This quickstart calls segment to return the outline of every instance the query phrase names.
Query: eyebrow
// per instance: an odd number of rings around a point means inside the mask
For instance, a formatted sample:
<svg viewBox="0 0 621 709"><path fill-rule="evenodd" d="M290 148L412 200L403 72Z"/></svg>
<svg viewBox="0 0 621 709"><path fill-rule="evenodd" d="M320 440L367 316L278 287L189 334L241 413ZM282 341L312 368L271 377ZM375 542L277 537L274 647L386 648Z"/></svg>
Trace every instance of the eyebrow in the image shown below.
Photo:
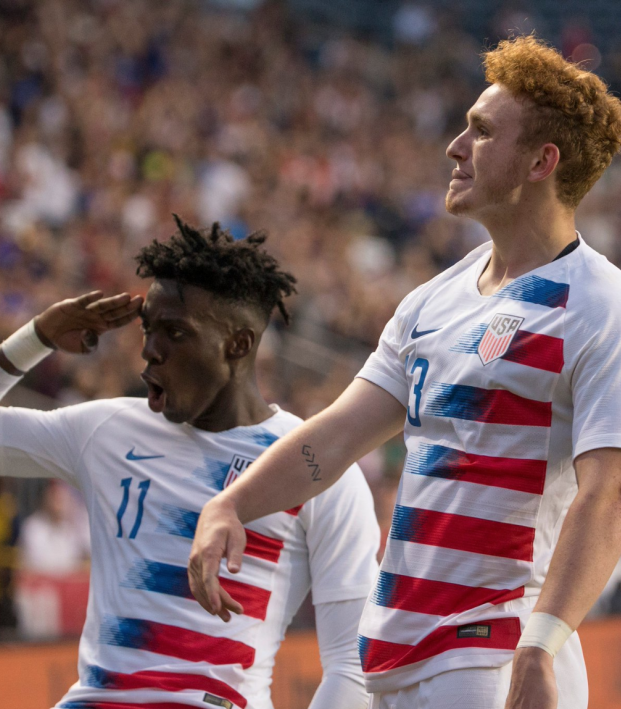
<svg viewBox="0 0 621 709"><path fill-rule="evenodd" d="M188 320L182 318L166 317L157 318L157 323L167 325L183 325L188 326L189 324ZM139 317L143 323L149 322L148 314L141 312Z"/></svg>
<svg viewBox="0 0 621 709"><path fill-rule="evenodd" d="M466 122L481 125L487 128L492 128L493 124L489 120L485 118L479 113L471 109L465 114Z"/></svg>

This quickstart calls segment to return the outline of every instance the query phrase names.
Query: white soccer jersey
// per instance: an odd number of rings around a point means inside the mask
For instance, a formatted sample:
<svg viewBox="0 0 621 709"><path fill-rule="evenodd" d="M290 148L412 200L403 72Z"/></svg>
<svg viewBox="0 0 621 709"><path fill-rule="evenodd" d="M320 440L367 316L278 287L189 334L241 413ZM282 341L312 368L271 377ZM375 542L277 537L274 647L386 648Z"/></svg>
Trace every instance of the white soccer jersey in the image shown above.
<svg viewBox="0 0 621 709"><path fill-rule="evenodd" d="M577 490L572 458L590 449L621 446L621 272L582 241L572 253L515 279L492 296L481 296L476 284L491 255L491 242L481 246L456 265L407 296L384 331L378 347L359 375L392 393L407 409L405 432L407 454L387 546L378 581L362 616L359 644L369 692L393 691L447 670L472 666L499 666L511 660L524 622L539 595L566 512Z"/></svg>
<svg viewBox="0 0 621 709"><path fill-rule="evenodd" d="M248 543L241 572L233 576L222 567L221 585L243 604L246 613L226 623L206 613L192 597L185 570L201 506L229 484L272 443L299 424L301 419L280 410L262 424L212 434L187 424L175 425L149 410L146 400L125 398L83 404L49 412L0 408L0 472L4 475L57 476L83 489L89 512L93 552L89 606L79 652L79 679L57 706L66 709L168 709L215 706L243 709L268 709L272 706L269 689L274 658L288 623L311 587L315 604L367 597L376 575L375 557L379 536L370 492L359 468L353 465L336 485L298 509L271 515L247 525Z"/></svg>

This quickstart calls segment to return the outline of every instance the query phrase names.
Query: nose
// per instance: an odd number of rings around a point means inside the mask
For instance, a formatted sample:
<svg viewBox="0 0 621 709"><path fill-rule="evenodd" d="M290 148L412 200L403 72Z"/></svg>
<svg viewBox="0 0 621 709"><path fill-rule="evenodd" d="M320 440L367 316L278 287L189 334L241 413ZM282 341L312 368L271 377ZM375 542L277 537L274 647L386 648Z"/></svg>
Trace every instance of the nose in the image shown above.
<svg viewBox="0 0 621 709"><path fill-rule="evenodd" d="M446 150L447 157L461 163L465 161L468 157L467 138L467 128L450 143Z"/></svg>
<svg viewBox="0 0 621 709"><path fill-rule="evenodd" d="M160 347L154 334L144 335L143 346L141 356L144 360L150 364L162 364L164 361L164 355Z"/></svg>

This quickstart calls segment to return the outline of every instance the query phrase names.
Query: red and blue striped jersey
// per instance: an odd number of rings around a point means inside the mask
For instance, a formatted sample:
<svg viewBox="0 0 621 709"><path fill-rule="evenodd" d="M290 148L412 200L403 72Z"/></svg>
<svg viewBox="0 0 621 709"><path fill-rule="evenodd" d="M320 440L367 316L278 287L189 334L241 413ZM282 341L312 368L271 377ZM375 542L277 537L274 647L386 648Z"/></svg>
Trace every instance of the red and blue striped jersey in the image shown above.
<svg viewBox="0 0 621 709"><path fill-rule="evenodd" d="M499 666L511 660L522 629L541 589L565 514L577 490L573 459L584 451L602 447L621 447L621 272L582 241L579 247L566 256L515 279L492 296L481 295L476 284L491 255L491 243L483 245L453 267L407 296L387 326L377 349L358 375L390 391L407 408L404 432L407 452L386 550L378 580L367 603L360 628L359 648L369 691L394 691L443 671L472 666Z"/></svg>
<svg viewBox="0 0 621 709"><path fill-rule="evenodd" d="M239 709L272 709L270 686L274 658L287 626L310 589L315 604L366 598L376 576L379 534L370 491L357 465L349 469L340 482L303 506L265 517L246 525L248 543L241 572L232 576L222 564L221 585L244 606L244 613L225 623L205 612L190 594L186 566L201 507L239 476L270 445L301 422L299 418L280 410L261 424L211 434L187 424L176 425L149 410L146 400L125 398L87 403L47 412L5 408L0 421L0 466L3 472L24 476L56 475L83 489L90 519L92 546L91 584L87 617L79 648L79 680L56 706L63 709L175 708L217 706Z"/></svg>

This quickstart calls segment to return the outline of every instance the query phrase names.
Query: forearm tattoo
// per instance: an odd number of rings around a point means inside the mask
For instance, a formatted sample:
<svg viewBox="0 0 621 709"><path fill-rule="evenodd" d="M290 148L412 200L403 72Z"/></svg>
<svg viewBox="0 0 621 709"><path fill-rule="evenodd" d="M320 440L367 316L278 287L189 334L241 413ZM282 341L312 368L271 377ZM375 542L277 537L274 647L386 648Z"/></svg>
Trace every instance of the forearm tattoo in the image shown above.
<svg viewBox="0 0 621 709"><path fill-rule="evenodd" d="M313 482L314 481L321 481L321 469L317 461L310 445L306 444L302 446L302 452L307 466L311 472Z"/></svg>

